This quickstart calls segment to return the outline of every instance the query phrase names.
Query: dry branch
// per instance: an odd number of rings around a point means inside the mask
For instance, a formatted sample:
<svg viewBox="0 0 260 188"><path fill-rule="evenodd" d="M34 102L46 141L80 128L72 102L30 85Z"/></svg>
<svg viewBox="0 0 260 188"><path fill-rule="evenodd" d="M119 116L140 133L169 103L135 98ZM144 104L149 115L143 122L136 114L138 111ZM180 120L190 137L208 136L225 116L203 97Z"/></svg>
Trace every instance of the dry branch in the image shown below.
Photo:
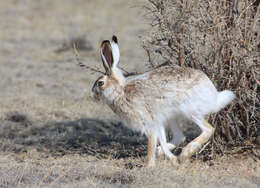
<svg viewBox="0 0 260 188"><path fill-rule="evenodd" d="M79 55L78 51L76 47L76 46L75 42L73 46L74 50L74 54L76 59L77 65L79 65L79 66L87 69L93 72L97 72L103 74L105 74L105 72L103 72L98 69L91 67L87 65L86 65L80 61Z"/></svg>
<svg viewBox="0 0 260 188"><path fill-rule="evenodd" d="M173 64L201 69L210 77L219 90L230 89L236 93L237 99L229 107L210 117L210 122L217 128L213 139L210 145L211 151L225 153L227 149L231 146L245 145L249 141L255 144L260 130L260 78L259 74L256 70L259 63L260 55L259 42L260 34L256 27L259 19L260 5L253 1L246 0L242 1L234 0L175 0L171 1L157 0L148 0L146 7L147 15L152 27L148 36L145 36L144 47L148 55L150 65L154 65L158 66L157 59L155 61L152 57L160 56L165 60Z"/></svg>

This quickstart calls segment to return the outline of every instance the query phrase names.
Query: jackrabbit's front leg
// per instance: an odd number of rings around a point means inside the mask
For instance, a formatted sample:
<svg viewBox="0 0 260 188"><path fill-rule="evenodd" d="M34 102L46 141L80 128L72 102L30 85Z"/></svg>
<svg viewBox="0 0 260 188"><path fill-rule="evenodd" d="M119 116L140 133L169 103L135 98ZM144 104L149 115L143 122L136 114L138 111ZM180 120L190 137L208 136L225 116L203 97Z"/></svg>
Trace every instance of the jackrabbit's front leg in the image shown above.
<svg viewBox="0 0 260 188"><path fill-rule="evenodd" d="M148 167L152 167L155 166L156 150L157 142L158 138L157 138L156 134L150 134L152 133L148 134L148 153L147 151L148 155Z"/></svg>
<svg viewBox="0 0 260 188"><path fill-rule="evenodd" d="M175 165L179 164L177 162L177 157L171 152L168 144L170 143L167 143L165 131L164 127L160 127L159 137L159 141L162 149L167 158L171 160L174 165ZM174 145L170 145L170 147L172 146L176 147Z"/></svg>
<svg viewBox="0 0 260 188"><path fill-rule="evenodd" d="M185 141L185 137L181 129L177 123L176 120L175 121L174 120L170 126L170 128L172 132L173 136L171 142L167 142L168 149L170 150L170 151L174 149L178 146ZM163 150L162 145L161 145L157 147L157 153L159 156L163 154Z"/></svg>

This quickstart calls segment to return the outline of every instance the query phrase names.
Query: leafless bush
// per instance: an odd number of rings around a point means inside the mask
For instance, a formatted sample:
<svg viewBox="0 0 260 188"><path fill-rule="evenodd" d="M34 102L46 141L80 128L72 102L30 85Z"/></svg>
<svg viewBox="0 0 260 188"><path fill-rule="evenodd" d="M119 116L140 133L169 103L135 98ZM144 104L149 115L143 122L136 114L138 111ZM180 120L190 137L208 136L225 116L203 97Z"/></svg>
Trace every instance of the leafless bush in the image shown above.
<svg viewBox="0 0 260 188"><path fill-rule="evenodd" d="M172 64L191 67L203 70L211 79L219 90L229 89L235 92L237 97L236 101L231 105L219 113L210 116L210 123L216 127L216 131L211 145L212 151L225 152L229 146L243 146L254 143L259 145L260 107L260 42L260 26L259 22L260 10L259 1L242 0L244 1L232 0L148 0L148 5L144 7L147 11L147 16L151 21L152 28L149 36L143 36L143 46L147 53L149 58L149 65L152 67L159 65L155 62L163 62L162 59Z"/></svg>

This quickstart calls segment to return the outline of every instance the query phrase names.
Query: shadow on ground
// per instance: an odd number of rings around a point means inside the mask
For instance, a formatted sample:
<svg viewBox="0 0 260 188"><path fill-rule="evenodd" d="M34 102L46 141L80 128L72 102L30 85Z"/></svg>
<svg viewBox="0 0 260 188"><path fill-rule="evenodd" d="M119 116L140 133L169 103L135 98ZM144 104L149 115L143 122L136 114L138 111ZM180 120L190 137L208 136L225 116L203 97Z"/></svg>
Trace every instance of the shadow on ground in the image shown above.
<svg viewBox="0 0 260 188"><path fill-rule="evenodd" d="M5 152L21 153L33 148L40 152L46 152L54 156L59 156L67 154L76 154L74 153L92 155L102 158L115 158L134 157L146 155L146 139L145 137L126 128L119 122L105 122L98 120L85 118L74 121L54 122L43 123L31 122L25 115L17 113L7 114L6 118L0 122L0 149Z"/></svg>
<svg viewBox="0 0 260 188"><path fill-rule="evenodd" d="M15 112L6 114L6 118L4 120L0 120L0 150L4 152L19 153L25 153L32 149L35 149L39 152L43 152L49 155L56 156L62 156L68 154L92 155L101 158L120 158L145 156L147 152L146 149L147 141L146 137L129 129L122 125L122 123L109 121L106 122L95 119L84 118L73 121L65 121L59 122L55 121L44 123L34 122L30 121L26 115ZM189 136L186 133L187 141L191 140L197 135L196 130L188 129ZM175 150L175 154L179 154L180 150Z"/></svg>

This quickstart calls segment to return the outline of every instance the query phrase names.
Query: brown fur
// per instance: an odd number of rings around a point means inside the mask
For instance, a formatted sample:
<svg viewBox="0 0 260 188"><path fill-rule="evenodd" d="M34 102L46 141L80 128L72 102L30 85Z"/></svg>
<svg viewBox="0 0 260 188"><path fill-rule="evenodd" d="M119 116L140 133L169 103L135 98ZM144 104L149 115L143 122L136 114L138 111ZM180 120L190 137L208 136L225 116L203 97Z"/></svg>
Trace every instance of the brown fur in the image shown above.
<svg viewBox="0 0 260 188"><path fill-rule="evenodd" d="M154 143L153 138L151 135L148 135L148 149L147 153L148 152L147 156L148 158L148 167L152 167L153 165L153 156L155 148L156 147L152 144Z"/></svg>

